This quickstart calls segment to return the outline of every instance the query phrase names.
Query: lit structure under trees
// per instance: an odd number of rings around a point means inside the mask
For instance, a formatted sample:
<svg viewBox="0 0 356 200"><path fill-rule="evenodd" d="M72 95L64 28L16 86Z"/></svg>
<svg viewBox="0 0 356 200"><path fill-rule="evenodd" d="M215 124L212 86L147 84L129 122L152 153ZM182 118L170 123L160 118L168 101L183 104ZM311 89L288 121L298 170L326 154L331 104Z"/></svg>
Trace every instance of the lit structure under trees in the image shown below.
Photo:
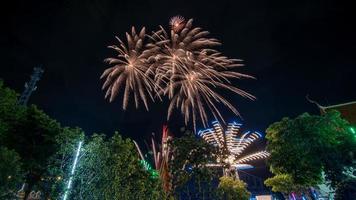
<svg viewBox="0 0 356 200"><path fill-rule="evenodd" d="M169 170L169 162L172 156L171 151L171 150L168 143L172 138L167 126L165 125L164 125L162 130L162 134L161 143L159 146L159 142L155 141L155 140L152 136L151 141L151 145L153 156L154 165L154 169L153 171L151 165L147 162L145 157L144 157L140 148L136 142L134 141L136 147L140 156L141 160L141 162L144 166L146 170L151 172L151 174L153 177L157 176L157 171L161 179L164 191L169 192L171 189L171 178Z"/></svg>
<svg viewBox="0 0 356 200"><path fill-rule="evenodd" d="M254 77L234 71L242 65L240 59L232 59L225 56L215 48L222 44L217 39L209 37L209 32L202 29L203 28L193 26L193 19L185 20L182 16L177 16L170 19L170 28L167 32L161 25L158 31L155 31L148 35L143 27L138 34L133 26L131 33L126 33L127 44L118 38L119 45L108 46L116 51L117 56L109 58L105 60L111 67L105 70L101 77L106 79L102 89L106 89L106 97L112 101L122 89L123 91L123 109L126 109L132 95L137 108L142 100L148 111L148 99L154 100L163 96L167 96L170 102L167 115L168 121L175 109L180 110L184 117L185 125L191 120L195 129L197 121L200 121L206 128L208 119L208 113L211 113L218 121L225 122L217 105L222 104L230 110L236 115L240 115L237 110L224 96L220 94L221 90L229 91L249 99L253 100L254 96L238 88L231 83L232 79L252 78Z"/></svg>
<svg viewBox="0 0 356 200"><path fill-rule="evenodd" d="M224 175L233 176L238 177L238 170L254 167L249 163L254 160L264 159L268 157L269 153L263 150L245 155L245 150L252 144L257 140L263 136L257 131L251 132L253 131L242 132L240 131L242 124L237 123L235 122L229 123L225 130L223 127L218 121L213 121L213 128L206 129L198 132L198 135L204 139L208 143L218 148L220 153L217 157L216 163L207 164L208 166L215 167L221 167L224 171Z"/></svg>

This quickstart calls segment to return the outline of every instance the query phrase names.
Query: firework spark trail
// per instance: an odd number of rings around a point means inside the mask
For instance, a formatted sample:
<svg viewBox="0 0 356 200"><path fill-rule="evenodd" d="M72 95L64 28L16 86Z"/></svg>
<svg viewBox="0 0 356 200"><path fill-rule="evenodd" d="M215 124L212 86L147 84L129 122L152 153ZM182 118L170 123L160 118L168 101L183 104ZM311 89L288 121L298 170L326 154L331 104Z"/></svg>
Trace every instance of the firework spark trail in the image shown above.
<svg viewBox="0 0 356 200"><path fill-rule="evenodd" d="M168 96L170 102L167 115L168 121L176 108L182 113L186 125L192 119L195 130L196 122L201 121L206 128L208 119L208 113L211 113L218 121L225 122L218 108L218 104L223 104L236 115L239 115L237 109L216 90L223 89L237 94L243 97L253 100L254 96L236 87L231 84L231 79L254 78L251 76L233 71L236 67L242 66L241 60L228 58L214 48L221 44L217 39L208 37L209 32L203 30L199 27L193 27L193 19L185 21L183 17L177 16L170 19L170 30L168 33L161 25L158 31L152 32L152 35L146 35L144 29L137 35L133 28L131 35L127 34L128 47L119 39L120 46L110 46L119 52L118 58L110 58L106 60L111 64L115 64L115 66L108 69L104 72L102 77L108 77L102 88L107 88L107 94L112 101L118 93L121 86L125 85L124 94L123 108L126 109L131 91L133 93L136 107L138 106L138 99L140 97L148 110L146 92L153 101L153 96L157 97ZM144 46L143 42L146 36L150 39Z"/></svg>

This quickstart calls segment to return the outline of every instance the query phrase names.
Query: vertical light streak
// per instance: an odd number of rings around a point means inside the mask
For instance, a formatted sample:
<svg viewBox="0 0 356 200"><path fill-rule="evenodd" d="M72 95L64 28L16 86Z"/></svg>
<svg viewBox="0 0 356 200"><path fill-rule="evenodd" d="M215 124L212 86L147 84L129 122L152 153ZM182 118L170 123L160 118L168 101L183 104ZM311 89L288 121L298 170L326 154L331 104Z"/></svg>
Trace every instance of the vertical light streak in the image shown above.
<svg viewBox="0 0 356 200"><path fill-rule="evenodd" d="M296 199L294 192L292 194L293 200L297 200Z"/></svg>
<svg viewBox="0 0 356 200"><path fill-rule="evenodd" d="M66 200L72 184L73 177L75 170L78 160L78 159L82 145L82 141L80 141L77 148L75 157L72 168L70 175L70 176L67 186L65 190L65 193L63 197L63 200Z"/></svg>
<svg viewBox="0 0 356 200"><path fill-rule="evenodd" d="M145 160L145 159L137 143L135 143L137 142L133 140L133 142L135 145L138 152L140 156L141 160Z"/></svg>

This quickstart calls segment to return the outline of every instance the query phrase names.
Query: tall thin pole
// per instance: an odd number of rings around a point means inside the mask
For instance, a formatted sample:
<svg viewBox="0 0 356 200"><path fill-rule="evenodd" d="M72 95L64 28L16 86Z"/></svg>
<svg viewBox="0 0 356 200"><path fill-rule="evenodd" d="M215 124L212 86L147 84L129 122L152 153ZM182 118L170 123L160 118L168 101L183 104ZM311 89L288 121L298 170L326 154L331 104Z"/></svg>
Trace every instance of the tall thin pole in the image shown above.
<svg viewBox="0 0 356 200"><path fill-rule="evenodd" d="M63 195L63 200L66 200L69 194L69 192L71 188L72 183L74 174L75 173L75 169L78 161L78 159L82 145L82 141L80 141L77 148L75 157L72 168L70 175L70 177L66 187L64 197Z"/></svg>

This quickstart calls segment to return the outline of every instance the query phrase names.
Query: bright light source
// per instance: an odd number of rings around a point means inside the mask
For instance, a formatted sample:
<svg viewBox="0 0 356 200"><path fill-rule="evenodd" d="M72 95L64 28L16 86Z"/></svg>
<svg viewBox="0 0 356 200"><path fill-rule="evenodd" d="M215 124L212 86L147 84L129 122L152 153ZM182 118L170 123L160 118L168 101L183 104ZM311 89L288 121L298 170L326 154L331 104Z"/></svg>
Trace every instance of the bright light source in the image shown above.
<svg viewBox="0 0 356 200"><path fill-rule="evenodd" d="M82 141L80 141L77 148L75 157L74 161L70 175L69 182L68 180L67 186L65 190L65 193L63 197L63 200L66 200L68 196L68 193L71 187L72 183L73 176L74 174L78 159L82 145Z"/></svg>
<svg viewBox="0 0 356 200"><path fill-rule="evenodd" d="M354 127L350 127L350 129L351 133L355 134L356 132L355 128Z"/></svg>
<svg viewBox="0 0 356 200"><path fill-rule="evenodd" d="M141 165L142 164L146 171L148 171L151 175L153 177L157 177L159 176L158 172L154 169L152 167L146 160L140 160Z"/></svg>

